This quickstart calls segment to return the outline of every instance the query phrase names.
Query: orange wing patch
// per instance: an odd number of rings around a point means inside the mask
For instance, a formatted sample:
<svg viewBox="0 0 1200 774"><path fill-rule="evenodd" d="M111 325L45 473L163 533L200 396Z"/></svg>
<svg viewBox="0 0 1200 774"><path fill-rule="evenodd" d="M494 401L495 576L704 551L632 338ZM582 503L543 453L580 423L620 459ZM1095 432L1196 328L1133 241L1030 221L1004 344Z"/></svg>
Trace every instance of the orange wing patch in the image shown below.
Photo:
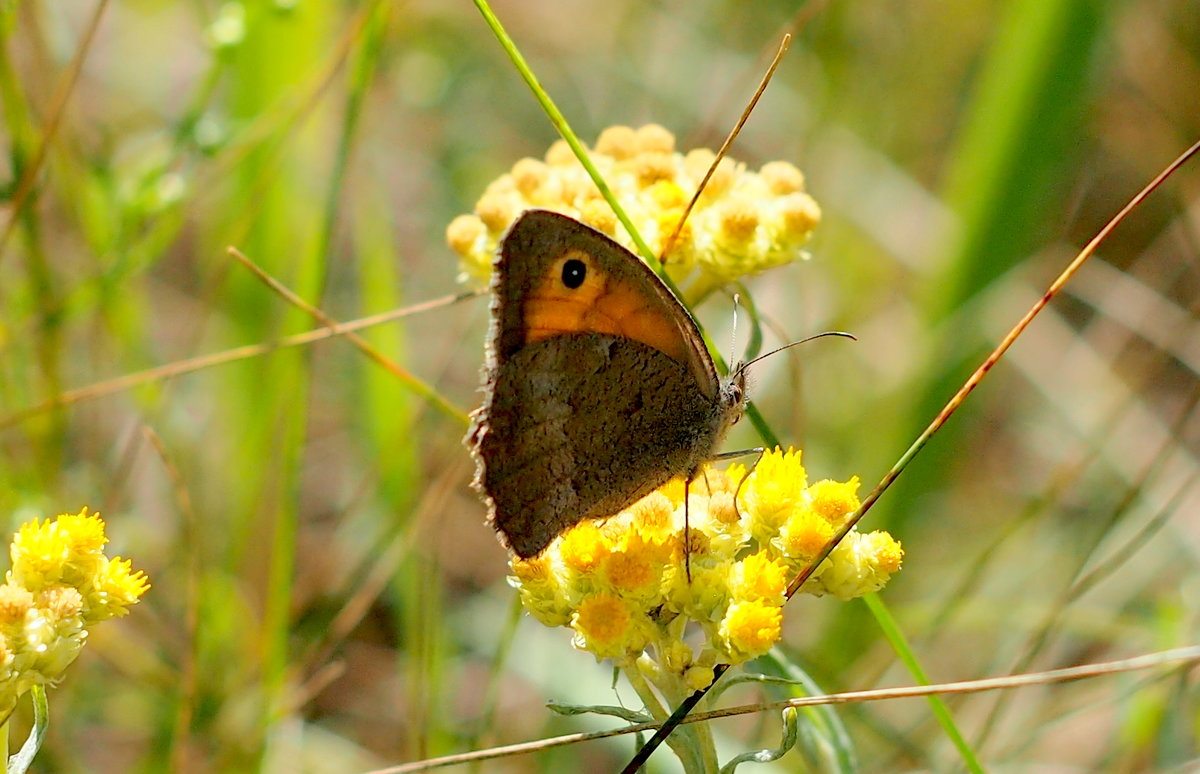
<svg viewBox="0 0 1200 774"><path fill-rule="evenodd" d="M526 343L565 333L596 332L634 339L654 348L682 363L688 363L688 344L653 287L641 287L634 283L620 280L604 272L590 254L578 249L570 249L552 263L523 302ZM582 284L574 289L566 286L562 280L563 265L571 259L584 263L586 273Z"/></svg>

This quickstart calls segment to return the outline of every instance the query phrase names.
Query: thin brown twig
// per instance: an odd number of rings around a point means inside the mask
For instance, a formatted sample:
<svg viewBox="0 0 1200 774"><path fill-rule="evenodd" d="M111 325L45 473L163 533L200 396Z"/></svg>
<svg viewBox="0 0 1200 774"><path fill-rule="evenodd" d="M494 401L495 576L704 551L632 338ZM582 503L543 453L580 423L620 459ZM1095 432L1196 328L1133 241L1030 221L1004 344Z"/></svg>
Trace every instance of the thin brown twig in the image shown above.
<svg viewBox="0 0 1200 774"><path fill-rule="evenodd" d="M33 157L23 171L11 199L9 219L0 235L0 260L2 262L5 248L15 230L22 211L32 194L35 184L63 118L68 100L73 91L109 0L99 0L84 30L83 36L53 96L42 139Z"/></svg>
<svg viewBox="0 0 1200 774"><path fill-rule="evenodd" d="M667 264L667 258L691 212L715 171L724 158L754 109L790 46L791 34L785 32L775 56L763 77L756 91L744 109L739 119L724 141L677 222L674 229L665 241L658 257L661 264Z"/></svg>
<svg viewBox="0 0 1200 774"><path fill-rule="evenodd" d="M467 414L450 403L429 385L388 357L356 333L343 331L344 337L369 358L397 377L410 388L424 397L444 413L465 425L468 421ZM307 313L331 329L339 327L339 323L318 308L310 304L273 277L234 247L229 247L226 251L272 290L293 305Z"/></svg>
<svg viewBox="0 0 1200 774"><path fill-rule="evenodd" d="M445 296L410 306L320 328L289 336L273 341L243 346L154 367L67 391L41 402L0 418L0 431L13 427L28 419L59 408L125 391L142 385L172 378L216 366L248 359L278 350L312 343L445 306L479 295L478 291L471 291L454 295Z"/></svg>
<svg viewBox="0 0 1200 774"><path fill-rule="evenodd" d="M1094 252L1099 245L1125 218L1136 207L1180 167L1200 151L1199 140L1169 164L1119 210L1076 256L1051 284L1043 295L1005 336L875 487L863 500L859 508L848 517L844 525L827 543L818 556L796 575L789 584L785 595L790 599L890 486L929 440L945 423L1032 321ZM640 748L623 770L622 774L633 774L687 716L729 668L729 664L718 664L714 669L714 678L708 687L689 695L650 739Z"/></svg>
<svg viewBox="0 0 1200 774"><path fill-rule="evenodd" d="M899 460L867 496L858 509L829 543L818 560L796 576L789 585L787 592L789 598L799 589L824 558L857 523L889 487L926 443L945 423L1035 318L1061 290L1091 256L1108 235L1146 198L1180 167L1200 151L1200 141L1197 141L1169 164L1119 210L1060 273L1042 295L1003 338L935 417Z"/></svg>
<svg viewBox="0 0 1200 774"><path fill-rule="evenodd" d="M866 690L797 698L779 701L736 706L692 715L683 719L683 723L705 722L722 718L794 708L920 697L932 695L958 695L1062 683L1165 666L1190 666L1200 662L1200 646L1189 646L1111 661L1045 671L967 681ZM406 774L450 766L525 754L582 742L650 731L663 726L658 722L645 722L605 731L572 734L431 759L370 771L363 774Z"/></svg>

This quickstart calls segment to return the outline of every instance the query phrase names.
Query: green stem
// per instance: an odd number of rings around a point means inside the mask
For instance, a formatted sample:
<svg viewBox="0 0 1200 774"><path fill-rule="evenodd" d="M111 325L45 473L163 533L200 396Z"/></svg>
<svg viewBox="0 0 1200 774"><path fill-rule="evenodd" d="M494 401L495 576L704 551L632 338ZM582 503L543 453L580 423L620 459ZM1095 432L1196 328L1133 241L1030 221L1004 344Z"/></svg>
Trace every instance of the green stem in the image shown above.
<svg viewBox="0 0 1200 774"><path fill-rule="evenodd" d="M676 755L687 774L711 774L716 771L714 749L711 734L699 735L697 727L705 724L692 724L667 739L667 743ZM620 667L649 713L660 723L665 721L669 715L635 660ZM653 683L673 707L686 696L686 690L677 685L666 685L671 677L661 672L661 678Z"/></svg>
<svg viewBox="0 0 1200 774"><path fill-rule="evenodd" d="M864 601L875 618L880 628L901 660L917 682L923 686L931 683L899 627L876 592L863 596ZM927 700L935 717L947 736L958 750L963 762L973 774L984 774L984 770L971 747L957 727L947 706L940 696L931 694Z"/></svg>
<svg viewBox="0 0 1200 774"><path fill-rule="evenodd" d="M9 759L7 755L8 747L7 719L0 730L0 738L4 747L4 758L6 762L6 774L26 774L41 747L48 728L49 720L48 703L45 685L35 685L30 690L34 711L34 723L29 736L16 755Z"/></svg>
<svg viewBox="0 0 1200 774"><path fill-rule="evenodd" d="M599 172L591 162L586 149L571 128L565 117L542 86L488 4L486 0L475 0L475 4L499 43L531 90L553 125L574 153L618 218L629 233L642 256L678 297L682 297L663 269L655 254L644 241Z"/></svg>

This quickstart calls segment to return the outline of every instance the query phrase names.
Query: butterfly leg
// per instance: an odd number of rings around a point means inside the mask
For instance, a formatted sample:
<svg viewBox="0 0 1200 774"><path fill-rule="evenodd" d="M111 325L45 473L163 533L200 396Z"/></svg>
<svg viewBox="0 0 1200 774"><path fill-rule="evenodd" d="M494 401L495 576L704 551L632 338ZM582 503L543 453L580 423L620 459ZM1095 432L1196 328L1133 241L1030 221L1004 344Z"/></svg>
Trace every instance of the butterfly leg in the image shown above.
<svg viewBox="0 0 1200 774"><path fill-rule="evenodd" d="M740 480L735 490L733 498L733 506L736 514L739 520L741 519L740 509L738 507L738 497L743 486L748 479L754 472L757 466L765 453L765 448L759 447L745 452L741 452L738 454L757 452L757 456L752 464L747 470Z"/></svg>
<svg viewBox="0 0 1200 774"><path fill-rule="evenodd" d="M692 477L685 478L684 489L685 522L684 537L685 573L689 586L691 582L690 563L690 526L689 522L690 508L690 501L689 492L690 482Z"/></svg>
<svg viewBox="0 0 1200 774"><path fill-rule="evenodd" d="M752 448L719 453L713 456L710 461L717 461L736 458L756 454L760 457L766 452L764 447L752 447Z"/></svg>

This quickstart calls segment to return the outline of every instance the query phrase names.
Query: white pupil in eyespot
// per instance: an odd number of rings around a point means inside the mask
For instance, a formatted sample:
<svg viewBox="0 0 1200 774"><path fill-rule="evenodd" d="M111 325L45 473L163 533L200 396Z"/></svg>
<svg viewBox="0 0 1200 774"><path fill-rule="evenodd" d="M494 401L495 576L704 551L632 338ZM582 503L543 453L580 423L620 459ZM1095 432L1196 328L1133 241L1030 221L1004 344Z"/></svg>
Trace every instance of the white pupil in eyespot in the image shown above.
<svg viewBox="0 0 1200 774"><path fill-rule="evenodd" d="M576 259L570 259L563 264L562 271L562 281L565 286L570 289L578 289L583 283L586 276L586 266L583 261Z"/></svg>

